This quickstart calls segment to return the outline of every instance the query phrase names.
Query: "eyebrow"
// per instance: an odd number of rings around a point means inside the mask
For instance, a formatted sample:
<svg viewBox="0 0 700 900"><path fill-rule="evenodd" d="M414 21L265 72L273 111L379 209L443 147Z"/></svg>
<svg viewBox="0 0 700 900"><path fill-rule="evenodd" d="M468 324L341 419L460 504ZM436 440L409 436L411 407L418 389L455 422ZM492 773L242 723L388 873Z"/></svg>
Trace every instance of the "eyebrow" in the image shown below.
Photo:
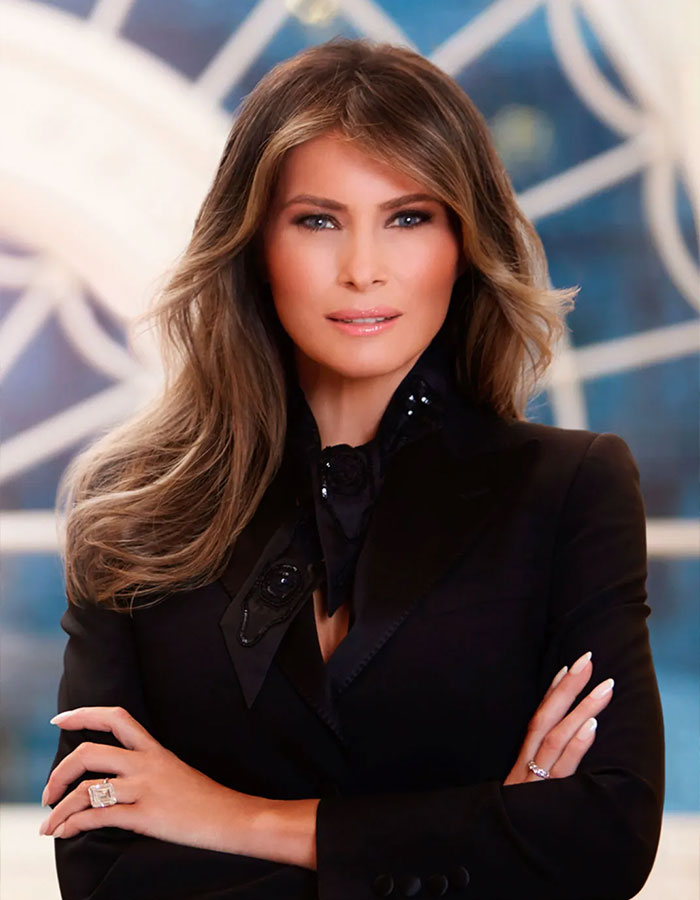
<svg viewBox="0 0 700 900"><path fill-rule="evenodd" d="M306 203L320 207L337 211L347 211L348 207L332 199L305 194L300 194L285 202L282 209L297 203ZM378 205L380 210L390 210L395 209L409 203L421 201L429 201L437 203L441 202L438 198L426 193L411 193L400 197L394 198Z"/></svg>

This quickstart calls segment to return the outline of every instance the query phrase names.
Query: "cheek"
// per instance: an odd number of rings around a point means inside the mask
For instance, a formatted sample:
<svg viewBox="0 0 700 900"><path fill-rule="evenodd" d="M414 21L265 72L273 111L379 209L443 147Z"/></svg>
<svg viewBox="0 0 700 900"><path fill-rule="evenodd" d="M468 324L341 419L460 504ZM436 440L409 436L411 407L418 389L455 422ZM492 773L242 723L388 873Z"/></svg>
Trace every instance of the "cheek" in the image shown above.
<svg viewBox="0 0 700 900"><path fill-rule="evenodd" d="M446 311L448 307L453 285L457 274L458 250L454 243L444 240L429 243L416 248L415 252L406 257L402 267L407 287L413 294L427 300L423 307L427 313L437 315Z"/></svg>
<svg viewBox="0 0 700 900"><path fill-rule="evenodd" d="M303 244L279 237L274 243L274 249L266 253L266 268L277 314L285 328L294 327L303 327L313 314L313 297L320 293L314 286L322 279L318 258L314 259L304 252Z"/></svg>
<svg viewBox="0 0 700 900"><path fill-rule="evenodd" d="M305 282L305 274L308 270L309 261L299 244L280 236L266 254L266 265L272 287L278 289L283 293L289 293L297 291Z"/></svg>

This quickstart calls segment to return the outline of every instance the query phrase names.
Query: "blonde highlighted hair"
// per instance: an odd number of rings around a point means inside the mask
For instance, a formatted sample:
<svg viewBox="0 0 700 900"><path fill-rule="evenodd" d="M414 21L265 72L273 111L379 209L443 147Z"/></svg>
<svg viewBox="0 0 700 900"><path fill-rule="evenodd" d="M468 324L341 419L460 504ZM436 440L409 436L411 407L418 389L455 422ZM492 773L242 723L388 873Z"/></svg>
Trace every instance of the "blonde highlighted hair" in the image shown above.
<svg viewBox="0 0 700 900"><path fill-rule="evenodd" d="M260 234L286 151L329 130L430 188L446 205L468 266L454 284L446 324L460 386L506 418L524 419L527 402L550 361L578 287L556 290L549 286L544 250L536 231L521 210L482 115L457 83L424 57L403 47L361 39L333 38L275 66L248 95L237 112L213 182L197 216L189 243L155 302L139 320L153 320L159 332L165 376L162 392L146 407L75 456L64 472L57 492L57 511L64 513L63 554L68 601L88 601L121 610L158 601L173 591L200 587L220 576L234 542L251 518L281 462L286 430L285 354L290 340L280 325L261 266Z"/></svg>

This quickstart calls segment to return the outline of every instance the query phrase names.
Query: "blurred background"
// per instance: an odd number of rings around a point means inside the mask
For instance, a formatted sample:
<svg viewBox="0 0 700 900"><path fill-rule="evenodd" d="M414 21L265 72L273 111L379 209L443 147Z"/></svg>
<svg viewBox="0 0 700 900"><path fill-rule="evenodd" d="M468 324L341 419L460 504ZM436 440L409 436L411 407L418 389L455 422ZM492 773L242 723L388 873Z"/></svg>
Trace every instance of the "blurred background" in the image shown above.
<svg viewBox="0 0 700 900"><path fill-rule="evenodd" d="M627 441L639 466L648 519L650 633L663 704L667 739L666 817L657 864L640 898L697 898L700 819L700 510L698 497L700 298L698 223L700 203L700 5L692 0L549 0L40 0L0 0L0 364L1 368L0 661L2 782L0 895L4 898L57 898L51 839L38 837L39 800L58 741L53 716L65 636L58 625L65 603L53 508L58 477L75 451L137 408L159 381L157 351L148 335L128 334L129 321L149 300L188 240L196 213L213 177L236 107L264 73L299 50L337 35L366 36L414 47L454 77L484 113L523 207L543 238L554 286L581 285L568 336L528 417L545 423L619 434Z"/></svg>

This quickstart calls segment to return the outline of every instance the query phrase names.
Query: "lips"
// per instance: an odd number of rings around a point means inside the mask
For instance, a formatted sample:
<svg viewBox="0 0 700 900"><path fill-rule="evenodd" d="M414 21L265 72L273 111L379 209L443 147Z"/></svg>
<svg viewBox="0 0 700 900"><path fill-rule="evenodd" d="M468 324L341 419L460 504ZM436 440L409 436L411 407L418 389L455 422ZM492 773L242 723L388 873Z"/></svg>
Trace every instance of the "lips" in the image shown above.
<svg viewBox="0 0 700 900"><path fill-rule="evenodd" d="M358 319L377 318L393 318L402 314L398 309L386 306L378 306L366 309L354 309L348 308L336 310L327 315L327 318L335 320L348 320L353 321Z"/></svg>

